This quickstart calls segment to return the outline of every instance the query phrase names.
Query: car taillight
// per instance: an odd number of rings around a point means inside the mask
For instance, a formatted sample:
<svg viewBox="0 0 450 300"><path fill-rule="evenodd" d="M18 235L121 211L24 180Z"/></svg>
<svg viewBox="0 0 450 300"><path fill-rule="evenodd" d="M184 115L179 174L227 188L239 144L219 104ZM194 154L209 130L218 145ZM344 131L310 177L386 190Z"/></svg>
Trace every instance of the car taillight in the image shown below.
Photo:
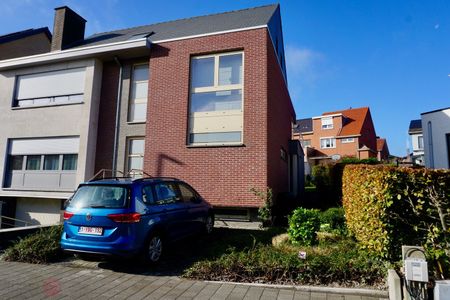
<svg viewBox="0 0 450 300"><path fill-rule="evenodd" d="M69 220L74 214L74 213L66 211L64 211L63 218L65 220Z"/></svg>
<svg viewBox="0 0 450 300"><path fill-rule="evenodd" d="M138 213L127 213L125 214L111 214L107 215L108 218L115 222L124 223L135 223L140 221L140 219L141 215Z"/></svg>

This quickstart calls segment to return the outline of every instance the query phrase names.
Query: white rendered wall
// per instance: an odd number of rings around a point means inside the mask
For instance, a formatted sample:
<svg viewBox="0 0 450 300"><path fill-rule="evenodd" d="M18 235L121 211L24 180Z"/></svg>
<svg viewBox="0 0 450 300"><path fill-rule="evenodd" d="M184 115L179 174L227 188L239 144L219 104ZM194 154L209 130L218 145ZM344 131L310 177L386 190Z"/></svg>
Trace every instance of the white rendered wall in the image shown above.
<svg viewBox="0 0 450 300"><path fill-rule="evenodd" d="M424 138L425 162L426 167L439 169L440 168L449 169L448 152L446 138L446 134L450 134L450 108L444 110L422 114L422 127ZM432 134L430 135L428 123L431 122ZM430 145L430 136L432 137L432 145Z"/></svg>

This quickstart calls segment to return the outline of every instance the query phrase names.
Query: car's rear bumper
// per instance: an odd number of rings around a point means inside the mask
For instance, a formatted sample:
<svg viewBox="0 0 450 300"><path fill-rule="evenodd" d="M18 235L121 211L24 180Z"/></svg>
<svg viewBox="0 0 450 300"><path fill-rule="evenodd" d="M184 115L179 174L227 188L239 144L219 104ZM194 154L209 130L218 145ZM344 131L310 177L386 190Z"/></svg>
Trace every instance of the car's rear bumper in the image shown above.
<svg viewBox="0 0 450 300"><path fill-rule="evenodd" d="M120 238L112 242L104 242L80 240L75 239L71 238L67 238L66 232L64 232L61 239L61 249L67 252L82 253L104 255L109 256L113 255L114 256L130 257L138 254L140 250L138 247L134 246L133 242L129 240L124 238Z"/></svg>

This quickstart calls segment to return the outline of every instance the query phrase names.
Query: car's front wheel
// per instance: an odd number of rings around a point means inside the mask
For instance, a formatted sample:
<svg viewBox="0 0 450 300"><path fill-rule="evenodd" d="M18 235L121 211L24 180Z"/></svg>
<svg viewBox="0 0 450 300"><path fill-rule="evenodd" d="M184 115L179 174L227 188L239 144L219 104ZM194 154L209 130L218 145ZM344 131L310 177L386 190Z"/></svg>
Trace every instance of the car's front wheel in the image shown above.
<svg viewBox="0 0 450 300"><path fill-rule="evenodd" d="M155 233L150 236L148 240L144 255L146 261L153 264L159 262L162 256L163 252L163 240L161 235L157 233Z"/></svg>
<svg viewBox="0 0 450 300"><path fill-rule="evenodd" d="M209 235L210 234L212 233L214 226L214 216L211 214L209 214L206 219L205 222L205 233Z"/></svg>

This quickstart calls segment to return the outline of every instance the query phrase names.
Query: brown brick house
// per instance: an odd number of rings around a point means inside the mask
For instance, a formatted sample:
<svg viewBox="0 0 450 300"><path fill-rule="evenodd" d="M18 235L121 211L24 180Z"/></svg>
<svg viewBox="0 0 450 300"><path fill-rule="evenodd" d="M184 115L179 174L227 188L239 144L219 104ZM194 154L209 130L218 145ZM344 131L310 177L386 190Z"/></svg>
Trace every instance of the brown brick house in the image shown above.
<svg viewBox="0 0 450 300"><path fill-rule="evenodd" d="M43 53L50 51L51 40L52 36L47 26L42 28L34 29L29 29L17 32L6 34L0 36L0 60L10 59L17 57L26 56Z"/></svg>
<svg viewBox="0 0 450 300"><path fill-rule="evenodd" d="M385 139L380 140L379 145L377 143L377 138L369 107L358 108L324 113L320 116L306 119L297 120L296 128L294 128L294 139L300 140L306 151L305 155L310 165L333 160L338 160L344 157L354 157L362 159L369 158L377 158L380 149L382 157L388 156L387 143Z"/></svg>
<svg viewBox="0 0 450 300"><path fill-rule="evenodd" d="M87 180L103 168L125 173L139 174L139 169L150 175L178 177L190 183L217 208L239 208L250 211L262 205L262 201L250 192L251 188L264 189L271 186L275 197L281 193L298 193L303 170L300 142L292 140L292 126L296 118L287 87L285 58L280 11L278 4L259 7L124 29L84 37L85 20L68 7L56 8L51 50L38 56L31 56L0 62L0 72L6 72L4 86L8 89L2 102L10 120L25 118L29 121L25 131L15 132L15 125L0 134L0 156L15 160L24 162L15 170L7 171L0 196L27 197L24 206L31 207L35 198L66 199L78 183ZM29 175L28 160L34 172L42 173L38 187L25 192L15 190L26 188L16 177ZM40 167L39 163L52 160L55 168L67 182L51 181L46 167ZM59 161L71 158L70 176ZM39 132L34 131L35 125L44 115L47 122L39 124ZM62 145L61 141L67 144L56 149L44 145ZM56 190L51 195L46 190L51 189ZM19 86L14 85L16 81L24 82Z"/></svg>

